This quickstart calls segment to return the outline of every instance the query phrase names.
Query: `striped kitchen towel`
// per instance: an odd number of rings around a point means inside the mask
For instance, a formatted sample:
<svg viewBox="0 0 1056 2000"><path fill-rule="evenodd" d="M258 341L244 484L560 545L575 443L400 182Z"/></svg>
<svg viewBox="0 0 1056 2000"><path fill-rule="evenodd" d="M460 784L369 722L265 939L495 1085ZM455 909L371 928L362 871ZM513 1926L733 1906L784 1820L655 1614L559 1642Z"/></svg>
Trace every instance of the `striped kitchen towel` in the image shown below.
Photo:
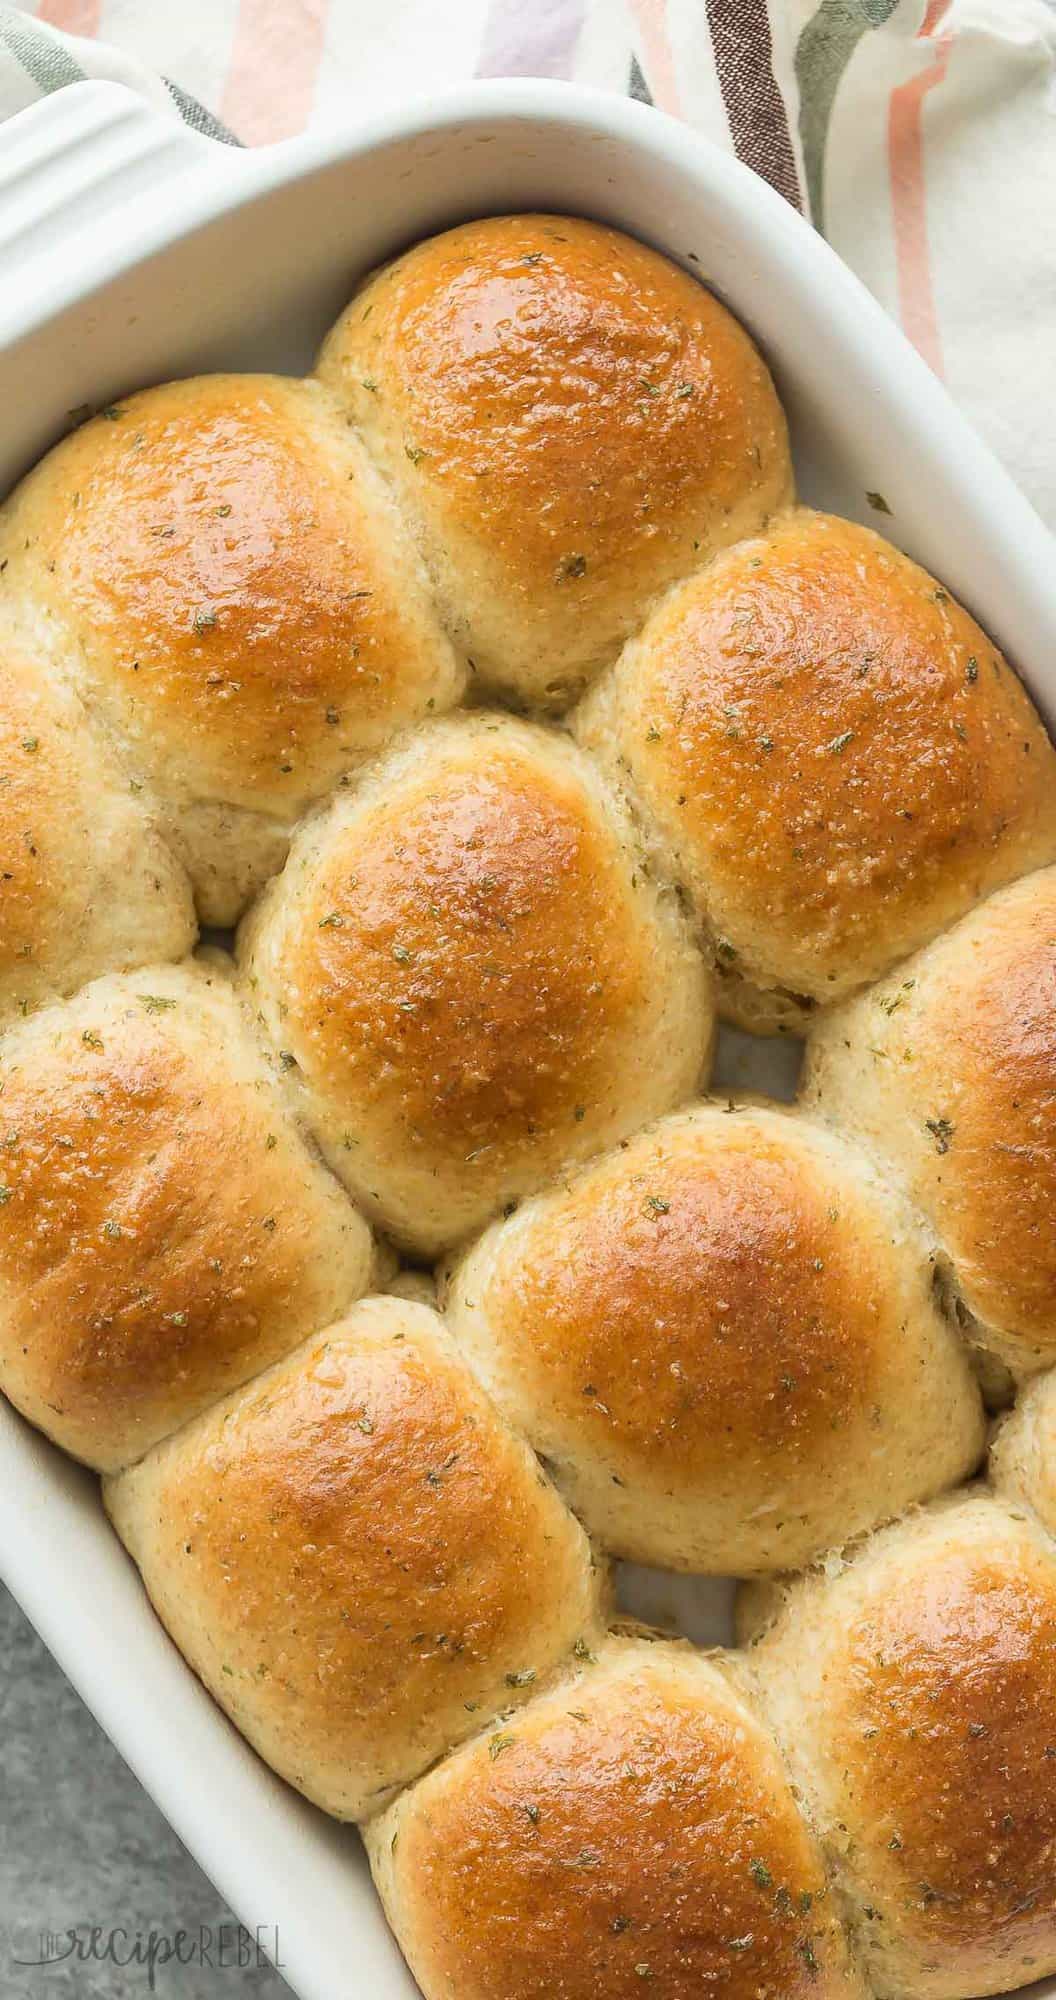
<svg viewBox="0 0 1056 2000"><path fill-rule="evenodd" d="M893 315L1055 528L1056 506L1056 0L453 0L180 0L38 0L22 7L0 6L0 116L82 75L117 77L218 138L257 145L355 116L357 109L477 76L547 76L630 94L685 120L738 156L808 215Z"/></svg>

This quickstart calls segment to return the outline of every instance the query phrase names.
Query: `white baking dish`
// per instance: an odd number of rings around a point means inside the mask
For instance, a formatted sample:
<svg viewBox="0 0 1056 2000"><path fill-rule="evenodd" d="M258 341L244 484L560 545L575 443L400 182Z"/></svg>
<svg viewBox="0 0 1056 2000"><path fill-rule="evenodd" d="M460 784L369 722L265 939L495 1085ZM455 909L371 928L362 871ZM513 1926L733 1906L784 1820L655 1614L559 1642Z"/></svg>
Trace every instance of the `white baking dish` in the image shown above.
<svg viewBox="0 0 1056 2000"><path fill-rule="evenodd" d="M65 426L70 411L157 379L214 367L303 369L360 271L401 245L464 215L542 206L605 218L654 243L708 280L763 343L791 418L804 497L877 525L865 494L882 493L893 513L878 524L961 594L1016 661L1050 719L1056 714L1056 543L888 320L823 243L763 184L681 126L638 105L557 84L516 82L475 85L359 123L348 132L244 154L215 147L113 85L82 83L28 110L0 129L0 485L4 488ZM97 1717L246 1925L277 1928L282 1969L303 2000L397 2000L414 1992L375 1903L355 1833L326 1821L269 1774L219 1714L167 1641L101 1514L94 1482L0 1406L0 1567L9 1585ZM639 1605L682 1604L696 1637L723 1639L722 1592L704 1585L687 1606L684 1587L638 1579Z"/></svg>

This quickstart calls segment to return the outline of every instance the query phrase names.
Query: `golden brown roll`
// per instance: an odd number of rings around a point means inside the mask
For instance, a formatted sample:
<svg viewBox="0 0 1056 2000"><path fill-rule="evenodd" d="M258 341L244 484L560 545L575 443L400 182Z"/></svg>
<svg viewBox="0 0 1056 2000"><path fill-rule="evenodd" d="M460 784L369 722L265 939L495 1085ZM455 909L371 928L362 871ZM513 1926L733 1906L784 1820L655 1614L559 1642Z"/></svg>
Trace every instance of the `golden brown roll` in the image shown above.
<svg viewBox="0 0 1056 2000"><path fill-rule="evenodd" d="M591 1532L617 1555L676 1569L739 1574L791 1567L966 1475L977 1463L985 1445L981 1404L965 1351L935 1304L932 1265L914 1213L857 1152L796 1115L762 1107L707 1104L664 1121L488 1230L454 1272L445 1306L452 1331L492 1395L553 1468L555 1478Z"/></svg>
<svg viewBox="0 0 1056 2000"><path fill-rule="evenodd" d="M746 333L695 279L639 242L591 222L547 215L516 215L471 222L423 242L367 279L323 347L319 372L353 410L370 448L418 533L452 631L466 645L480 679L531 705L564 706L639 624L653 596L740 536L754 532L794 494L785 420L765 365Z"/></svg>
<svg viewBox="0 0 1056 2000"><path fill-rule="evenodd" d="M691 1094L708 1054L712 1022L709 984L673 894L652 886L625 820L589 763L565 737L502 717L482 714L429 725L372 768L355 790L298 835L285 870L252 914L239 943L251 995L301 1090L305 1113L335 1170L385 1229L421 1254L455 1243L506 1203L542 1184L565 1163L584 1157Z"/></svg>
<svg viewBox="0 0 1056 2000"><path fill-rule="evenodd" d="M875 1991L895 2000L972 2000L1028 1983L1056 1970L1056 1551L1029 1518L983 1496L951 1498L871 1538L844 1565L832 1564L780 1590L758 1586L749 1591L745 1623L773 1621L747 1657L854 1914L854 1931Z"/></svg>
<svg viewBox="0 0 1056 2000"><path fill-rule="evenodd" d="M67 438L29 475L0 515L0 557L6 561L5 596L31 645L58 663L109 727L132 774L155 787L209 923L231 923L255 887L282 862L287 831L307 803L328 791L343 772L402 726L451 703L461 688L461 671L428 602L413 549L364 451L321 386L274 377L227 375L180 381L131 396Z"/></svg>
<svg viewBox="0 0 1056 2000"><path fill-rule="evenodd" d="M364 1831L371 1862L390 1923L427 2000L636 2000L644 1992L685 2000L716 1992L731 2000L854 2000L864 1991L849 1959L819 1851L799 1811L773 1742L719 1664L678 1645L610 1638L595 1660L498 1729L478 1737L441 1764Z"/></svg>
<svg viewBox="0 0 1056 2000"><path fill-rule="evenodd" d="M252 1035L224 969L189 964L100 979L64 1005L47 1008L9 1033L0 1046L0 1388L30 1420L73 1455L105 1470L120 1467L345 1309L369 1284L372 1250L367 1225L299 1137L277 1079Z"/></svg>
<svg viewBox="0 0 1056 2000"><path fill-rule="evenodd" d="M545 1480L531 1452L509 1432L454 1351L436 1314L417 1304L383 1296L368 1300L234 1396L214 1408L105 1487L108 1509L170 1634L217 1700L270 1765L314 1801L341 1818L360 1818L498 1712L514 1709L575 1644L591 1649L597 1610L597 1582L586 1538Z"/></svg>
<svg viewBox="0 0 1056 2000"><path fill-rule="evenodd" d="M69 992L101 972L184 956L197 934L189 888L182 871L162 842L144 801L93 731L79 702L45 673L7 629L0 637L0 1024L26 1014L43 1001Z"/></svg>
<svg viewBox="0 0 1056 2000"><path fill-rule="evenodd" d="M655 842L663 867L683 884L710 935L722 979L720 1006L748 1028L772 1029L875 979L998 886L1056 857L1056 757L1024 688L976 623L936 581L867 528L799 509L727 553L667 600L580 710L575 731L627 787Z"/></svg>
<svg viewBox="0 0 1056 2000"><path fill-rule="evenodd" d="M1035 1379L1023 1389L1013 1411L999 1423L990 1450L990 1473L996 1487L1016 1503L1031 1507L1051 1533L1056 1535L1056 1374L1050 1373Z"/></svg>
<svg viewBox="0 0 1056 2000"><path fill-rule="evenodd" d="M870 1145L902 1180L933 1226L975 1339L1021 1375L1056 1361L1056 904L1056 868L1031 876L991 899L880 985L819 1024L808 1045L805 1102Z"/></svg>

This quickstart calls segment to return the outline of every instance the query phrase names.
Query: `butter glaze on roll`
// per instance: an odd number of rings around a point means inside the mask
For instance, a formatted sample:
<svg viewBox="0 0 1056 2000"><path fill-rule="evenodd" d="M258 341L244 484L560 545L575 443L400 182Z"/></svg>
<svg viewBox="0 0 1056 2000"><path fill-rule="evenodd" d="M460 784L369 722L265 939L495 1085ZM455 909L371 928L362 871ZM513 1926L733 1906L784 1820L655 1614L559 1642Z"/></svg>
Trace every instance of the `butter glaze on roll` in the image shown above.
<svg viewBox="0 0 1056 2000"><path fill-rule="evenodd" d="M196 929L188 882L160 838L148 806L101 742L77 700L42 673L40 662L6 631L0 638L0 1026L110 969L184 956L194 943Z"/></svg>
<svg viewBox="0 0 1056 2000"><path fill-rule="evenodd" d="M873 532L830 516L798 510L728 552L667 599L580 710L574 726L579 737L626 787L666 869L682 883L710 936L722 979L720 1006L743 1025L767 1032L841 998L881 975L1002 884L1056 857L1056 755L1024 688L975 621L935 580Z"/></svg>
<svg viewBox="0 0 1056 2000"><path fill-rule="evenodd" d="M347 402L420 538L451 627L484 682L529 705L565 706L635 629L656 594L741 536L754 532L794 495L785 419L765 365L745 331L695 279L647 247L611 229L568 217L517 215L471 222L425 241L366 280L324 345L319 372Z"/></svg>
<svg viewBox="0 0 1056 2000"><path fill-rule="evenodd" d="M0 1043L0 1387L25 1415L66 1450L100 1469L118 1468L288 1350L366 1290L371 1270L371 1238L365 1223L296 1133L277 1077L259 1049L224 971L191 964L99 980L66 1004L44 1010Z"/></svg>
<svg viewBox="0 0 1056 2000"><path fill-rule="evenodd" d="M854 1915L853 1930L876 1991L888 2000L966 2000L1010 1989L1056 1971L1056 1549L1025 1516L985 1497L955 1497L876 1535L843 1567L835 1559L783 1590L760 1586L747 1592L743 1624L768 1628L747 1658Z"/></svg>
<svg viewBox="0 0 1056 2000"><path fill-rule="evenodd" d="M517 1707L574 1646L593 1647L598 1584L586 1538L545 1480L531 1452L509 1432L456 1354L438 1317L423 1306L383 1296L371 1299L106 1486L107 1506L164 1623L209 1690L271 1766L315 1802L340 1818L361 1818L495 1714Z"/></svg>
<svg viewBox="0 0 1056 2000"><path fill-rule="evenodd" d="M823 1547L869 1527L973 1471L984 1448L982 1409L965 1351L935 1306L932 1263L916 1217L859 1153L802 1118L763 1107L705 1105L662 1122L488 1230L453 1274L445 1305L453 1334L492 1394L541 1454L589 1530L616 1555L678 1569L743 1575L800 1565Z"/></svg>
<svg viewBox="0 0 1056 2000"><path fill-rule="evenodd" d="M389 1920L426 2000L635 2000L652 1990L667 2000L695 2000L714 1991L728 2000L864 2000L864 1989L850 1964L818 1848L799 1811L772 1740L719 1664L678 1645L614 1638L572 1678L448 1759L365 1830L368 1852Z"/></svg>
<svg viewBox="0 0 1056 2000"><path fill-rule="evenodd" d="M282 874L250 917L239 945L248 991L300 1089L304 1112L331 1165L381 1226L419 1253L433 1253L463 1238L502 1206L691 1094L709 1053L712 1022L710 986L673 894L654 887L618 804L567 737L496 715L479 715L428 726L371 769L353 793L303 828Z"/></svg>
<svg viewBox="0 0 1056 2000"><path fill-rule="evenodd" d="M0 517L5 597L32 647L53 660L106 722L131 773L151 783L165 809L171 837L191 872L204 921L230 925L254 889L281 864L289 828L304 808L396 730L452 703L463 675L430 607L410 541L358 441L320 385L267 376L219 376L177 382L130 396L59 444L19 487Z"/></svg>
<svg viewBox="0 0 1056 2000"><path fill-rule="evenodd" d="M820 1024L808 1045L804 1100L834 1123L858 1135L897 1174L932 1224L975 1340L1022 1376L1056 1360L1056 870L1050 867L993 897L884 982Z"/></svg>

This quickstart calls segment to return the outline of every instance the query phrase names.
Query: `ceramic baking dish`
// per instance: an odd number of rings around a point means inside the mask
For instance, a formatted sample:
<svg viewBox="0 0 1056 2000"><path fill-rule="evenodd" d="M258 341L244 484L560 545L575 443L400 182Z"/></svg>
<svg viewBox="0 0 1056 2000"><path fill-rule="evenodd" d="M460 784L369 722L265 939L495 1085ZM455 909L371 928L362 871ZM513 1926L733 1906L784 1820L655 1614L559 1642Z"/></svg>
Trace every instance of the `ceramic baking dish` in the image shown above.
<svg viewBox="0 0 1056 2000"><path fill-rule="evenodd" d="M539 206L604 218L652 242L709 282L763 344L790 416L802 492L807 499L877 525L866 494L881 494L892 512L878 524L961 595L1017 663L1051 722L1056 710L1056 546L1031 509L879 308L821 241L763 183L673 121L632 103L558 84L481 83L361 121L347 131L247 154L214 146L115 85L82 83L24 112L0 129L0 486L4 489L68 425L70 413L158 379L218 367L304 369L360 272L399 247L462 216ZM0 1406L0 1563L5 1579L95 1714L244 1923L277 1931L284 1974L304 2000L403 2000L415 1990L389 1938L353 1831L327 1821L270 1775L218 1712L167 1641L101 1512L94 1482ZM637 1609L677 1610L695 1638L724 1640L726 1591L639 1575L628 1586ZM744 1052L726 1048L727 1075L746 1076Z"/></svg>

